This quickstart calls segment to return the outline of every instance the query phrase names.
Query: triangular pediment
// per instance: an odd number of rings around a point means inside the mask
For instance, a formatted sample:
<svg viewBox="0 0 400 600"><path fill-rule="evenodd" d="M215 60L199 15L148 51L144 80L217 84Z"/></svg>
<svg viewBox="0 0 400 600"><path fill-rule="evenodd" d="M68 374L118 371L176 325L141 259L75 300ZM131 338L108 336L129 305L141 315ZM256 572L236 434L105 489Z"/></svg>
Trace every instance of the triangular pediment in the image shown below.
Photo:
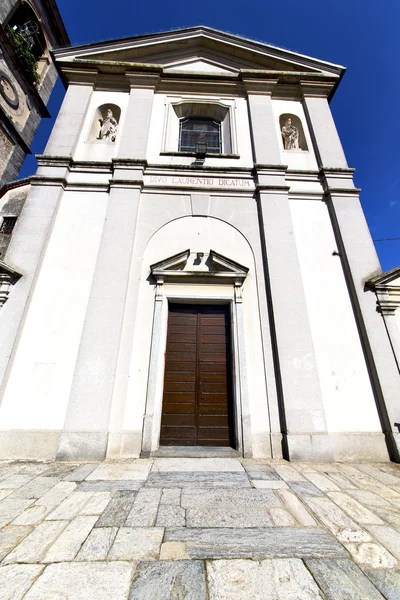
<svg viewBox="0 0 400 600"><path fill-rule="evenodd" d="M106 42L57 50L54 52L57 62L86 61L99 61L121 63L136 63L162 66L165 71L208 73L212 74L235 73L242 69L271 70L282 72L305 72L339 76L343 73L343 67L289 51L203 26L174 31Z"/></svg>
<svg viewBox="0 0 400 600"><path fill-rule="evenodd" d="M367 283L367 287L373 289L377 289L387 287L400 287L400 265L389 271L381 273L371 278Z"/></svg>
<svg viewBox="0 0 400 600"><path fill-rule="evenodd" d="M164 259L150 266L151 273L157 281L162 282L173 279L178 280L190 278L199 278L206 280L224 279L227 283L236 282L242 282L246 277L248 272L248 268L216 252L211 249L207 252L197 252L189 249Z"/></svg>
<svg viewBox="0 0 400 600"><path fill-rule="evenodd" d="M214 61L203 58L194 57L194 58L184 60L165 65L164 72L179 73L183 72L190 73L205 73L221 75L236 73L238 69L231 66L224 65Z"/></svg>

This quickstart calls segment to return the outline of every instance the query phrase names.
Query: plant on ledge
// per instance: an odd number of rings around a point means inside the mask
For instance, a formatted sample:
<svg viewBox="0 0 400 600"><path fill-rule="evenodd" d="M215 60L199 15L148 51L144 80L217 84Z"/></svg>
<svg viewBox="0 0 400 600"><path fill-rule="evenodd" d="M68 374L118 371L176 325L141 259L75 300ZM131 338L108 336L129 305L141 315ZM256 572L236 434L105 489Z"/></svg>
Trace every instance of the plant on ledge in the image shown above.
<svg viewBox="0 0 400 600"><path fill-rule="evenodd" d="M37 62L27 40L22 34L8 26L6 29L6 33L19 61L22 70L29 82L36 84L40 81L40 77L36 70Z"/></svg>

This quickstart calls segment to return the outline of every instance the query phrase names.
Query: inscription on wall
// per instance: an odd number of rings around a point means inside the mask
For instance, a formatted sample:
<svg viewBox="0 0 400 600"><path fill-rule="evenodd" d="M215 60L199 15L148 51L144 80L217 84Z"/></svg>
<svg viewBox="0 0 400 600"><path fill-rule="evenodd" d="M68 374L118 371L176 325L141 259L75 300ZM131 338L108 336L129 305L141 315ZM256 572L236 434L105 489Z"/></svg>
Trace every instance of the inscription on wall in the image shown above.
<svg viewBox="0 0 400 600"><path fill-rule="evenodd" d="M227 189L255 190L254 182L250 179L238 178L214 177L181 176L149 175L144 177L144 181L146 185L155 186L198 187L209 187Z"/></svg>

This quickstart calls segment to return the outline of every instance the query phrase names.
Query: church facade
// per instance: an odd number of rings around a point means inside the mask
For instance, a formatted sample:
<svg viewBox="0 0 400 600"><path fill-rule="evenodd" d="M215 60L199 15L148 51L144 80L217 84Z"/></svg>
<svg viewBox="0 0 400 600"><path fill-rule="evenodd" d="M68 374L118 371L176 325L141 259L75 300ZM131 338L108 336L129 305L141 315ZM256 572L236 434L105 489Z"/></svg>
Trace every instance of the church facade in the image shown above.
<svg viewBox="0 0 400 600"><path fill-rule="evenodd" d="M72 460L96 460L191 452L296 460L400 460L400 384L398 364L371 282L383 276L353 181L328 104L344 72L342 67L204 27L58 50L53 57L68 90L20 216L3 261L10 274L1 311L0 367L0 457Z"/></svg>

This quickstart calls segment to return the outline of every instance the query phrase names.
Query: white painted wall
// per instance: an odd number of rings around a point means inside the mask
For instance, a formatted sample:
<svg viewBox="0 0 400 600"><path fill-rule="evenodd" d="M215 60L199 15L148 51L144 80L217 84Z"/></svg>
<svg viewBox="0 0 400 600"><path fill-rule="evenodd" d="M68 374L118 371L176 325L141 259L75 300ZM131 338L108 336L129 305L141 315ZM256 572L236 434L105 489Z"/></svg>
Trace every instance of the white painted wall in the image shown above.
<svg viewBox="0 0 400 600"><path fill-rule="evenodd" d="M219 102L232 108L232 133L235 138L240 158L230 158L206 157L204 166L233 167L253 167L252 154L247 105L245 98L230 98L188 94L173 96L160 93L156 93L154 97L152 115L149 134L146 158L151 163L177 165L189 165L194 161L194 157L176 156L160 156L160 151L165 150L178 152L179 130L179 120L170 104L185 100L190 104L197 101Z"/></svg>
<svg viewBox="0 0 400 600"><path fill-rule="evenodd" d="M248 390L254 432L270 431L269 423L258 306L258 297L256 285L253 253L247 241L239 231L227 223L214 218L194 217L189 216L171 221L156 232L149 241L143 256L139 286L138 310L137 314L126 407L124 422L124 430L137 430L142 428L145 405L154 305L154 286L147 281L150 271L150 265L188 248L196 252L207 252L211 249L250 268L244 287L243 299L246 355L248 372ZM189 298L222 297L227 298L232 297L233 290L231 285L179 285L167 284L165 288L165 295L183 295ZM161 333L165 346L166 329ZM165 318L167 315L167 303L165 302ZM159 403L163 390L159 390ZM163 326L166 328L166 317Z"/></svg>
<svg viewBox="0 0 400 600"><path fill-rule="evenodd" d="M337 249L326 205L322 200L292 200L290 203L295 237L306 299L328 428L328 432L380 432L381 428L355 321L339 257L332 254Z"/></svg>
<svg viewBox="0 0 400 600"><path fill-rule="evenodd" d="M84 123L79 136L73 155L74 160L104 161L108 161L117 156L121 135L123 129L126 110L129 98L129 93L119 92L94 91L91 97L88 109L85 116ZM89 134L92 127L93 121L96 117L96 112L98 108L105 104L114 104L120 107L121 114L117 132L116 141L113 143L100 140L89 141Z"/></svg>
<svg viewBox="0 0 400 600"><path fill-rule="evenodd" d="M62 429L89 295L108 197L105 193L87 193L65 192L63 196L26 318L22 330L0 412L0 429Z"/></svg>
<svg viewBox="0 0 400 600"><path fill-rule="evenodd" d="M317 170L318 167L316 159L302 104L300 101L284 100L272 99L272 105L276 129L276 133L278 137L282 164L288 165L289 169L308 170ZM307 144L308 151L296 150L285 150L283 144L279 119L281 115L287 113L295 115L301 120L302 125Z"/></svg>

